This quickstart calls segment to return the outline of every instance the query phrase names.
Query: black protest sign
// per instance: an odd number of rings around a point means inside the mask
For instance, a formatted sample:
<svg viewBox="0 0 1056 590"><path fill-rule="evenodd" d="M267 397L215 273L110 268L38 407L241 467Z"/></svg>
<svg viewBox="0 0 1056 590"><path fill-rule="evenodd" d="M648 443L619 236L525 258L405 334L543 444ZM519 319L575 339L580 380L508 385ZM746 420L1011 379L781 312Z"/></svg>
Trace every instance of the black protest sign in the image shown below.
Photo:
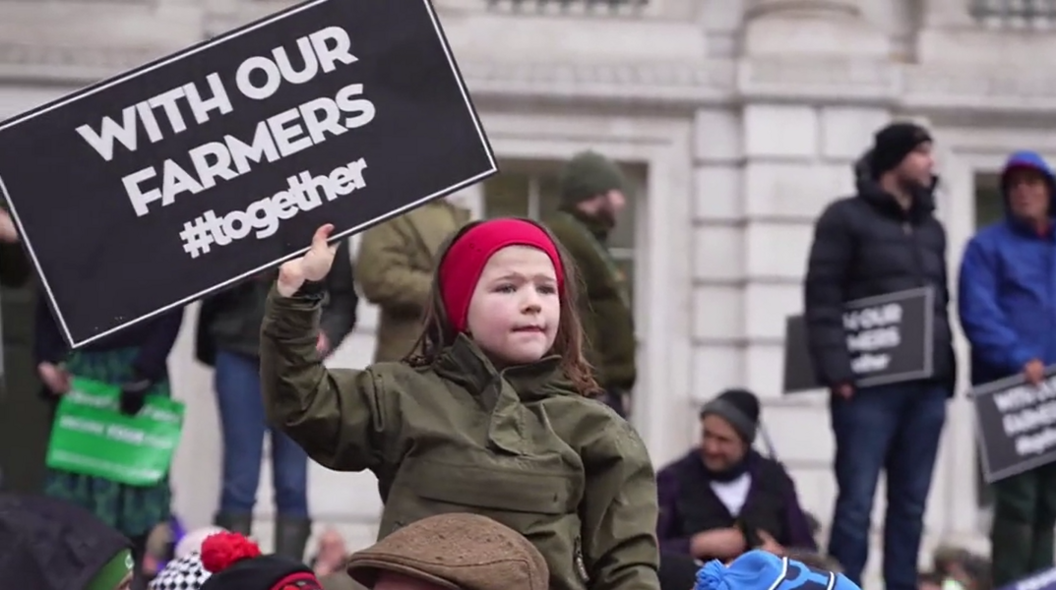
<svg viewBox="0 0 1056 590"><path fill-rule="evenodd" d="M928 378L933 374L933 332L934 322L933 291L930 286L851 301L846 304L843 319L847 347L851 357L851 367L856 377L855 386L868 387ZM808 345L808 328L802 315L787 317L786 324L784 385L785 394L817 389L821 387L814 372Z"/></svg>
<svg viewBox="0 0 1056 590"><path fill-rule="evenodd" d="M1056 460L1056 366L1047 368L1045 380L1038 386L1027 384L1024 375L1016 375L974 388L970 393L976 418L976 430L982 451L982 463L985 480L990 483L1021 473Z"/></svg>
<svg viewBox="0 0 1056 590"><path fill-rule="evenodd" d="M65 337L77 347L141 320L195 300L304 252L315 228L326 222L336 224L335 240L495 174L496 163L429 0L313 0L36 109L0 124L0 183Z"/></svg>

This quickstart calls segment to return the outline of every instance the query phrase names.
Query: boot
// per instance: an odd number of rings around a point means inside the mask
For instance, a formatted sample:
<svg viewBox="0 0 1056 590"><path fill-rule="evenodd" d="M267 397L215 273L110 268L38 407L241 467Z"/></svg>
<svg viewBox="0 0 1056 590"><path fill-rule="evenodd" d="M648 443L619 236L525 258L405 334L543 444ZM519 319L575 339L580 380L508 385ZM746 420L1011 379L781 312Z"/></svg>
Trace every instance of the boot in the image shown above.
<svg viewBox="0 0 1056 590"><path fill-rule="evenodd" d="M218 513L214 518L214 524L229 531L239 533L248 538L251 534L253 518L252 514L230 514Z"/></svg>
<svg viewBox="0 0 1056 590"><path fill-rule="evenodd" d="M311 534L311 520L302 518L292 518L279 516L276 521L275 536L275 554L291 558L303 562L307 542Z"/></svg>

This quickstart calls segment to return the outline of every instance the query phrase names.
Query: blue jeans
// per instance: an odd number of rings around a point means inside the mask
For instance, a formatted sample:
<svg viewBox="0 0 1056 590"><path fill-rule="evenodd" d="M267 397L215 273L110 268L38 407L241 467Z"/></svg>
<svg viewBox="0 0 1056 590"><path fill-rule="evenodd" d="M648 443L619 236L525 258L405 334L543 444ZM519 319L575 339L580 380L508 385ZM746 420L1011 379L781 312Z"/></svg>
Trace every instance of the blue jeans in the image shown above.
<svg viewBox="0 0 1056 590"><path fill-rule="evenodd" d="M284 434L268 427L260 390L259 359L218 349L215 364L215 383L223 440L222 488L219 513L227 515L245 515L253 513L259 483L265 433L270 430L274 496L277 515L291 518L308 518L307 493L307 456L304 450Z"/></svg>
<svg viewBox="0 0 1056 590"><path fill-rule="evenodd" d="M868 556L871 511L881 468L886 470L887 494L886 516L883 524L884 540L883 577L887 590L913 590L917 589L918 557L923 527L923 518L946 411L948 388L929 382L912 382L859 389L848 401L834 395L830 403L832 425L836 442L835 470L838 492L828 553L840 562L849 578L859 585Z"/></svg>

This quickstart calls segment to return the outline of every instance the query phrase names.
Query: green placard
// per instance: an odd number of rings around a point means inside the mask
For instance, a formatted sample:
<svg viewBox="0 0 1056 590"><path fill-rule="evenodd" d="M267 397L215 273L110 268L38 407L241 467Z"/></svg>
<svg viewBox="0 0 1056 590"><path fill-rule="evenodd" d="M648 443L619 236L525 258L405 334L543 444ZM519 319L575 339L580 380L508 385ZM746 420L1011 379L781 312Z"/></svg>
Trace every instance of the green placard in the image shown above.
<svg viewBox="0 0 1056 590"><path fill-rule="evenodd" d="M143 409L135 417L119 413L120 387L81 378L74 378L70 390L60 401L53 426L46 461L47 466L54 469L104 478L120 483L137 486L147 486L157 483L167 474L180 439L185 408L183 403L161 396L148 396Z"/></svg>

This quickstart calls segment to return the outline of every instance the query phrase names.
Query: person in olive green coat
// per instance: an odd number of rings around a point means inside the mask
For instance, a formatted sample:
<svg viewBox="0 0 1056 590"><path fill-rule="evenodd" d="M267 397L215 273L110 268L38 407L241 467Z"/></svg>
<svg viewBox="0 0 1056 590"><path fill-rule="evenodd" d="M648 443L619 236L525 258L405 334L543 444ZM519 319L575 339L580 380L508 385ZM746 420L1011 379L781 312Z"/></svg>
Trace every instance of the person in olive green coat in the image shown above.
<svg viewBox="0 0 1056 590"><path fill-rule="evenodd" d="M326 275L334 253L325 244L332 226L320 227L306 256L284 264L268 301L261 341L261 382L270 420L303 446L313 459L332 470L371 471L378 477L384 508L378 539L430 515L471 511L494 519L527 537L547 559L552 590L658 590L658 552L655 530L658 513L655 477L646 449L629 424L591 396L599 391L581 351L582 335L574 303L576 276L547 230L527 220L501 219L468 225L457 233L441 257L419 355L404 362L378 363L362 371L327 369L313 346Z"/></svg>
<svg viewBox="0 0 1056 590"><path fill-rule="evenodd" d="M444 199L438 199L405 214L366 230L362 235L356 262L357 278L364 296L371 302L379 306L380 312L374 362L399 361L411 354L422 328L422 318L428 305L432 279L432 272L444 240L469 221L469 211Z"/></svg>
<svg viewBox="0 0 1056 590"><path fill-rule="evenodd" d="M629 395L636 381L636 343L626 275L617 266L608 249L607 240L619 213L625 207L630 185L617 164L597 153L589 151L575 155L567 164L560 175L561 208L546 224L571 255L582 274L585 290L580 296L579 309L588 343L588 360L596 368L598 381L605 392L605 401L625 417L629 411Z"/></svg>

